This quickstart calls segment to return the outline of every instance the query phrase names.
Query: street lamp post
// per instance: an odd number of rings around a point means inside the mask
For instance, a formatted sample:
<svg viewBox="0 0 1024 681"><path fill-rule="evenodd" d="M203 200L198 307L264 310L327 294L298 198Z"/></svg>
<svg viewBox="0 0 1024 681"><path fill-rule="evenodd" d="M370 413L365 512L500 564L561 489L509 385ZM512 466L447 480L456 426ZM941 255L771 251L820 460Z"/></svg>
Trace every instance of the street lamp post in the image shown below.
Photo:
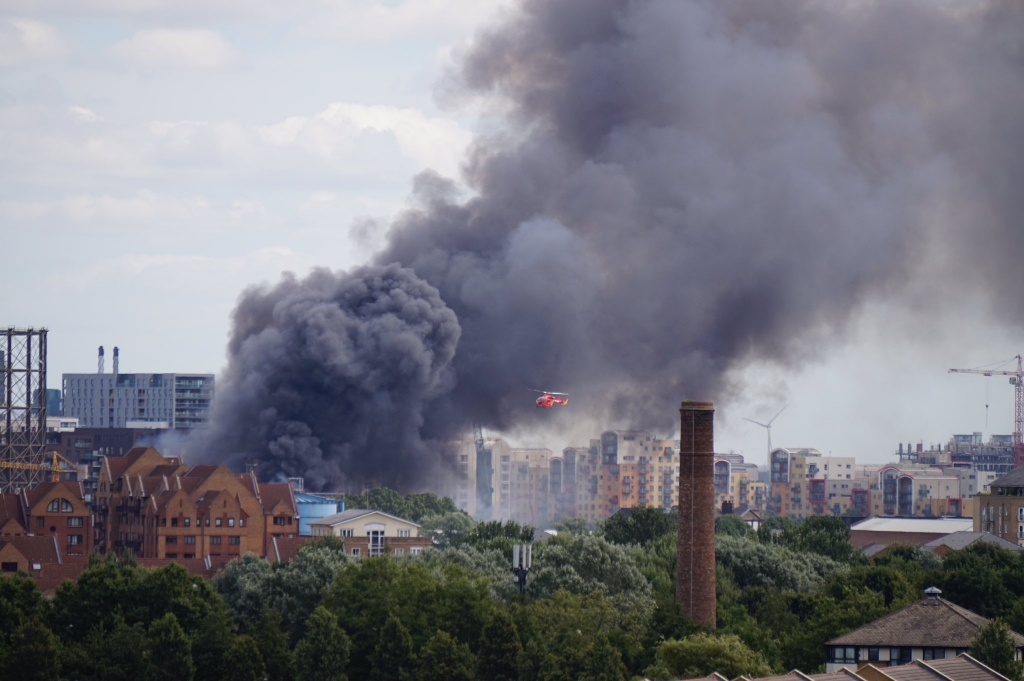
<svg viewBox="0 0 1024 681"><path fill-rule="evenodd" d="M525 593L528 572L531 566L532 560L532 545L527 544L521 545L517 544L513 546L513 557L512 564L513 580L516 584L517 589L520 594Z"/></svg>

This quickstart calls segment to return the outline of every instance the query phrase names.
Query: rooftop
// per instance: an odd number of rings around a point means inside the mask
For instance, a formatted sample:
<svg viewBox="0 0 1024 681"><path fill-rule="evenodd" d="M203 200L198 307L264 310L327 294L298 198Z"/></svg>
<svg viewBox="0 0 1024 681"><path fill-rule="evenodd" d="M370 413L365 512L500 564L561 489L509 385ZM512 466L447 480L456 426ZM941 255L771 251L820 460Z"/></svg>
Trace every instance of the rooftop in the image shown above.
<svg viewBox="0 0 1024 681"><path fill-rule="evenodd" d="M864 531L922 533L934 533L946 535L954 532L969 531L973 530L973 518L916 518L894 517L871 517L858 522L851 527L851 531Z"/></svg>
<svg viewBox="0 0 1024 681"><path fill-rule="evenodd" d="M988 623L988 619L938 597L923 599L827 642L827 645L860 646L875 646L968 648L978 629ZM1024 647L1024 637L1012 631L1018 647Z"/></svg>
<svg viewBox="0 0 1024 681"><path fill-rule="evenodd" d="M343 512L317 519L310 522L310 525L335 525L355 520L368 515L375 514L380 514L393 519L420 527L420 525L409 520L398 517L378 510L358 509L350 509Z"/></svg>
<svg viewBox="0 0 1024 681"><path fill-rule="evenodd" d="M1021 547L1014 543L987 532L958 531L925 543L922 548L929 551L933 551L943 545L952 550L961 550L977 542L991 543L1013 552L1021 551Z"/></svg>

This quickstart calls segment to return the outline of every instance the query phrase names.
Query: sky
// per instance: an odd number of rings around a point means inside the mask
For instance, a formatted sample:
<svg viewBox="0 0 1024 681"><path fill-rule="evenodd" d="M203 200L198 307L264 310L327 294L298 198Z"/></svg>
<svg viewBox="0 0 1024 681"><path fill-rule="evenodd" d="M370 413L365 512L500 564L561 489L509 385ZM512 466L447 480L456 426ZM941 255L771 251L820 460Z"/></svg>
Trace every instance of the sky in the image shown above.
<svg viewBox="0 0 1024 681"><path fill-rule="evenodd" d="M510 10L505 3L474 0L294 0L288 3L255 0L8 0L0 6L0 236L5 259L0 271L0 325L48 327L50 387L58 387L60 373L94 371L98 346L120 348L122 372L218 372L225 366L230 313L245 287L278 280L284 270L303 275L316 265L342 271L366 262L384 245L385 227L409 200L414 174L428 168L455 180L472 136L494 123L470 105L444 96L444 74L477 31ZM765 431L742 418L764 421L788 404L771 432L774 446L808 447L873 463L890 460L900 442L945 443L954 432L1011 433L1014 397L1006 379L948 375L949 367L976 367L1012 357L1021 351L1019 323L944 281L941 269L932 280L944 299L926 315L877 298L856 309L848 324L795 368L752 362L730 371L731 395L717 405L716 448L765 461ZM573 433L501 433L515 444L561 448L589 435ZM932 295L927 277L895 298Z"/></svg>

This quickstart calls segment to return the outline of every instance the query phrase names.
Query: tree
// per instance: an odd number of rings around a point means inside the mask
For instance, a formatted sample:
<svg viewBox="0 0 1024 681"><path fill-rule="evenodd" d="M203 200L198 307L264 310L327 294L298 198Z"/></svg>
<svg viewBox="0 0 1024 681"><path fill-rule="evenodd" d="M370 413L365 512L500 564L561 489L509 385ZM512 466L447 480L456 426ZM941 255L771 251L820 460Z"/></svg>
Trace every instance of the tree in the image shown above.
<svg viewBox="0 0 1024 681"><path fill-rule="evenodd" d="M412 640L409 632L393 613L388 618L383 628L377 645L373 652L371 660L372 668L371 677L372 681L406 681L414 678L416 660L413 651Z"/></svg>
<svg viewBox="0 0 1024 681"><path fill-rule="evenodd" d="M287 637L281 629L281 618L278 612L269 608L265 611L251 634L261 652L269 681L291 681L293 674L293 662L292 653L288 645Z"/></svg>
<svg viewBox="0 0 1024 681"><path fill-rule="evenodd" d="M227 663L227 653L235 642L235 624L230 611L223 599L218 596L209 611L200 623L198 629L192 638L191 652L196 669L195 681L220 681L230 668Z"/></svg>
<svg viewBox="0 0 1024 681"><path fill-rule="evenodd" d="M658 661L656 675L665 678L698 678L716 671L728 678L734 678L743 675L753 678L771 675L772 670L762 656L748 648L736 635L715 636L705 633L701 633L679 640L667 640L660 646L657 656Z"/></svg>
<svg viewBox="0 0 1024 681"><path fill-rule="evenodd" d="M140 623L129 626L119 614L112 628L107 630L100 626L96 627L86 640L85 650L87 661L94 668L101 671L103 681L135 681L146 678L149 662L145 653L148 643L145 627ZM76 678L68 674L65 668L65 675Z"/></svg>
<svg viewBox="0 0 1024 681"><path fill-rule="evenodd" d="M628 513L620 511L604 522L602 529L602 535L610 542L618 544L633 544L646 545L662 536L676 531L676 516L658 508L640 505L632 507Z"/></svg>
<svg viewBox="0 0 1024 681"><path fill-rule="evenodd" d="M223 677L224 681L263 681L266 671L261 653L254 639L248 635L242 635L237 638L227 652L225 658L227 672Z"/></svg>
<svg viewBox="0 0 1024 681"><path fill-rule="evenodd" d="M715 519L715 535L725 535L739 537L745 537L750 530L749 525L738 516L731 514L721 515Z"/></svg>
<svg viewBox="0 0 1024 681"><path fill-rule="evenodd" d="M829 516L811 516L795 527L782 533L782 543L795 551L816 553L837 561L848 562L853 554L849 527L841 518Z"/></svg>
<svg viewBox="0 0 1024 681"><path fill-rule="evenodd" d="M438 548L446 548L450 544L458 541L470 533L475 524L472 518L462 511L427 516L421 520L420 536L431 537L433 545Z"/></svg>
<svg viewBox="0 0 1024 681"><path fill-rule="evenodd" d="M484 628L478 656L477 678L489 681L516 681L518 677L518 663L522 648L518 632L510 615L504 610L497 610Z"/></svg>
<svg viewBox="0 0 1024 681"><path fill-rule="evenodd" d="M148 634L149 641L146 652L149 663L146 677L151 681L192 681L195 671L189 639L179 624L175 615L169 612L151 624Z"/></svg>
<svg viewBox="0 0 1024 681"><path fill-rule="evenodd" d="M340 627L336 617L323 606L318 606L306 622L306 634L295 647L295 678L299 681L348 681L345 673L351 644L345 633Z"/></svg>
<svg viewBox="0 0 1024 681"><path fill-rule="evenodd" d="M474 664L473 657L467 645L459 643L443 630L438 630L431 638L420 654L420 671L416 678L420 681L471 681Z"/></svg>
<svg viewBox="0 0 1024 681"><path fill-rule="evenodd" d="M57 681L60 669L60 649L58 640L50 630L38 619L32 619L19 626L14 632L7 650L3 678L24 681Z"/></svg>
<svg viewBox="0 0 1024 681"><path fill-rule="evenodd" d="M994 620L980 628L971 642L968 652L971 656L1013 681L1020 681L1022 677L1021 664L1015 660L1015 654L1016 644L1010 633L1009 627L1004 621Z"/></svg>

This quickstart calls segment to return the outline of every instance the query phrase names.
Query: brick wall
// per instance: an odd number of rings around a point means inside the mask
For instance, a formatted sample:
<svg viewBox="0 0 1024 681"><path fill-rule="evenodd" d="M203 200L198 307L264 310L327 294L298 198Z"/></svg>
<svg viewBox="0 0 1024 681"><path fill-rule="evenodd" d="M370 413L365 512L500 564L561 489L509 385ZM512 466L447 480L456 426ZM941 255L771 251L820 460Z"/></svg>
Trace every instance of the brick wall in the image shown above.
<svg viewBox="0 0 1024 681"><path fill-rule="evenodd" d="M695 623L716 627L716 595L714 535L713 430L714 407L711 402L684 401L680 410L681 424L679 498L679 522L678 529L676 598L682 609Z"/></svg>

